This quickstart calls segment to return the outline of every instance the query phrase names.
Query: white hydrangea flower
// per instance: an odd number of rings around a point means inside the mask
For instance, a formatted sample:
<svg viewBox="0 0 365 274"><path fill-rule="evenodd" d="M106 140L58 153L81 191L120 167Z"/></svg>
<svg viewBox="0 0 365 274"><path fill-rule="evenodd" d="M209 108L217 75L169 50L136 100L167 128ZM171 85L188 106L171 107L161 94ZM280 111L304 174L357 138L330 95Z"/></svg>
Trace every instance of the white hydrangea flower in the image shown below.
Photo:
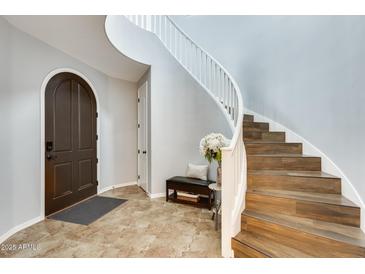
<svg viewBox="0 0 365 274"><path fill-rule="evenodd" d="M209 160L213 159L218 160L218 156L220 155L220 149L229 145L230 141L223 135L219 133L211 133L201 139L200 143L199 148L201 155L202 155Z"/></svg>

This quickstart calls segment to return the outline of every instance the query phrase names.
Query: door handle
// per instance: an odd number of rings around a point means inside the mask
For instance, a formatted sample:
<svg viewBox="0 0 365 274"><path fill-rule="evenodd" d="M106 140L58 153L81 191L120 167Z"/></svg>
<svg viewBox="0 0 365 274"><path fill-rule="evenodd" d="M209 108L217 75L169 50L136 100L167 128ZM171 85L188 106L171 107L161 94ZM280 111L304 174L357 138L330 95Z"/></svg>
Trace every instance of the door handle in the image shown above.
<svg viewBox="0 0 365 274"><path fill-rule="evenodd" d="M53 150L53 142L51 141L47 141L46 144L46 151L49 152Z"/></svg>
<svg viewBox="0 0 365 274"><path fill-rule="evenodd" d="M46 160L57 159L57 156L56 155L48 154L47 154L46 158L48 159Z"/></svg>

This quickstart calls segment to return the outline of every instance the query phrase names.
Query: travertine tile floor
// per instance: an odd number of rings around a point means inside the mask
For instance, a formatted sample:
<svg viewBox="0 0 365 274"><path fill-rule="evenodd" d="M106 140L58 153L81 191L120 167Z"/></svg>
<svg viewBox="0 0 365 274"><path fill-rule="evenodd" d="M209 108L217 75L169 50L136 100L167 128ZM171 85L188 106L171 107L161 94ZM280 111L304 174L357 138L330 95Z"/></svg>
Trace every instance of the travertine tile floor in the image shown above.
<svg viewBox="0 0 365 274"><path fill-rule="evenodd" d="M203 209L198 209L190 206L171 203L166 203L164 199L149 199L143 191L136 186L129 186L108 191L101 195L105 196L116 197L128 199L128 201L88 226L74 224L47 219L17 233L1 245L0 257L62 257L66 258L73 257L220 257L220 234L215 230L210 211ZM19 248L19 244L30 244L32 248ZM9 245L17 246L16 251L6 250Z"/></svg>

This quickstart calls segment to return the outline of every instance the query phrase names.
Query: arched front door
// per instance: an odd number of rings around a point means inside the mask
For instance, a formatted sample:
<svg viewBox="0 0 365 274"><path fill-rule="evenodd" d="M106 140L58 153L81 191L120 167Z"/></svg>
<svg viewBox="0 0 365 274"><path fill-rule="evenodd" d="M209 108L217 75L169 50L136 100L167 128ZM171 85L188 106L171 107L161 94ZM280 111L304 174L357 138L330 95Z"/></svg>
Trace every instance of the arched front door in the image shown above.
<svg viewBox="0 0 365 274"><path fill-rule="evenodd" d="M74 74L66 72L58 74L51 78L46 87L45 100L45 210L45 214L48 215L65 208L97 193L97 158L96 143L97 139L96 124L97 113L96 108L96 100L92 90L85 80Z"/></svg>

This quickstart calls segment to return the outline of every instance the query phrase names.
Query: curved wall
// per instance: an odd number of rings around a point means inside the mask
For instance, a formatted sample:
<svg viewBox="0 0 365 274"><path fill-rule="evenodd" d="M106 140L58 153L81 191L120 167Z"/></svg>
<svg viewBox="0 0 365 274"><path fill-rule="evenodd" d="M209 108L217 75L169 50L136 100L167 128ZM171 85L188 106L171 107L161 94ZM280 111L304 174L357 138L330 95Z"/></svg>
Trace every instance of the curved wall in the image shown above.
<svg viewBox="0 0 365 274"><path fill-rule="evenodd" d="M246 107L275 121L301 136L318 148L334 162L344 174L344 194L364 208L365 192L365 109L364 105L365 101L365 16L201 16L183 17L175 16L174 20L201 45L215 56L235 76L244 94ZM357 191L351 190L348 184L352 185ZM364 217L361 226L365 227Z"/></svg>
<svg viewBox="0 0 365 274"><path fill-rule="evenodd" d="M185 174L188 162L198 163L205 162L199 154L199 142L203 136L211 132L221 132L230 138L232 134L229 126L223 114L210 96L204 90L173 57L154 34L143 30L129 22L124 16L107 16L106 23L106 32L113 45L125 55L137 61L151 65L150 115L151 145L150 155L151 159L151 194L165 194L165 180L172 176ZM215 170L211 167L210 177L215 179Z"/></svg>

